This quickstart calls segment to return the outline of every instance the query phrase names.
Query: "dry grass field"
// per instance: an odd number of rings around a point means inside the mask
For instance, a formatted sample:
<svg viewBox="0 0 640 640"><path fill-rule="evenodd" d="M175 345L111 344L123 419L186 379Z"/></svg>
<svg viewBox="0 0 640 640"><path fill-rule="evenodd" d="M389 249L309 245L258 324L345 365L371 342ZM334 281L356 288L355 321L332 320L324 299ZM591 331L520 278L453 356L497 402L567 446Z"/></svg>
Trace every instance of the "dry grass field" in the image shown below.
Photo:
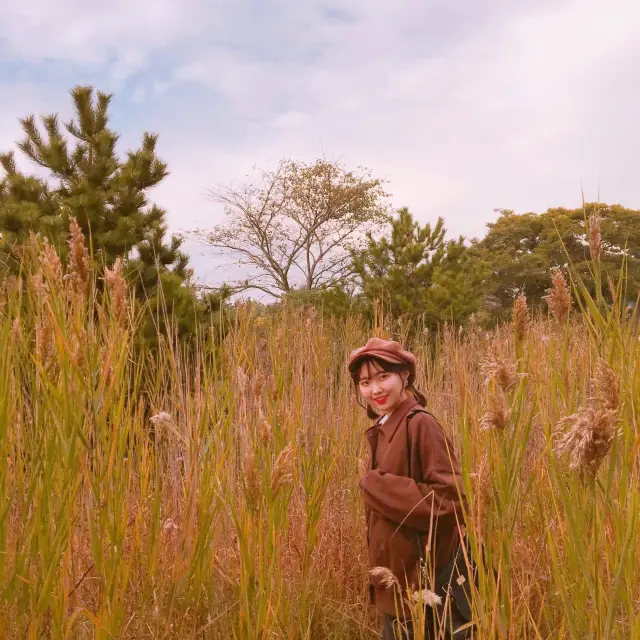
<svg viewBox="0 0 640 640"><path fill-rule="evenodd" d="M474 549L485 548L474 607L481 639L640 639L640 343L618 302L612 307L590 297L580 282L573 282L570 313L561 277L556 277L549 315L531 319L523 299L517 303L513 322L487 333L476 326L417 332L379 316L372 329L356 318L341 323L316 311L284 307L264 315L251 302L240 305L225 333L204 325L194 346L163 339L155 351L134 341L140 312L132 303L118 264L100 280L90 272L82 236L74 233L68 270L63 268L53 248L34 241L21 278L4 282L0 297L0 621L0 638L194 638L360 640L377 638L379 622L367 604L364 515L358 488L358 460L366 457L365 413L357 404L344 363L349 352L372 335L400 339L417 354L420 364L417 386L428 396L430 409L452 435L461 461L469 507L467 526Z"/></svg>

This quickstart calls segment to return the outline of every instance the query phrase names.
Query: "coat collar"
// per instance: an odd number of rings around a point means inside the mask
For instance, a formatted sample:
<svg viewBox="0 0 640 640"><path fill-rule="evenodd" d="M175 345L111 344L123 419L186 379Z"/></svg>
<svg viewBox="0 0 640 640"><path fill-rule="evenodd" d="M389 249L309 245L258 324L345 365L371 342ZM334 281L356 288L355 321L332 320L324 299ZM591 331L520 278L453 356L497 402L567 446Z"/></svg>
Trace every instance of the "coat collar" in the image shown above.
<svg viewBox="0 0 640 640"><path fill-rule="evenodd" d="M410 410L419 405L419 401L411 395L396 407L384 423L380 425L380 417L367 432L368 433L372 432L376 428L383 433L386 441L390 441L402 420Z"/></svg>

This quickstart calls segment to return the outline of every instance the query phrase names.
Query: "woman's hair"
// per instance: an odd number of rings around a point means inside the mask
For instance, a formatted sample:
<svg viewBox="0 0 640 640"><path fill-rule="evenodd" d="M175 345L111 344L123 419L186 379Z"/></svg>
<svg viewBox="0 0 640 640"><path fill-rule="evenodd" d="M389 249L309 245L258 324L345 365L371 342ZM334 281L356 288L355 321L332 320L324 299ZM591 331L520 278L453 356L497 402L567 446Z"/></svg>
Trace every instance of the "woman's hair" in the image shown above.
<svg viewBox="0 0 640 640"><path fill-rule="evenodd" d="M410 371L408 366L403 363L392 363L374 356L370 356L355 361L349 368L350 373L356 390L358 404L366 409L368 417L372 419L379 417L377 413L368 404L361 401L361 395L359 392L359 380L358 375L363 365L371 366L378 371L382 371L400 374L405 372L409 372L409 376L407 380L407 389L412 392L417 401L424 407L427 403L425 395L423 394L414 387L415 376Z"/></svg>

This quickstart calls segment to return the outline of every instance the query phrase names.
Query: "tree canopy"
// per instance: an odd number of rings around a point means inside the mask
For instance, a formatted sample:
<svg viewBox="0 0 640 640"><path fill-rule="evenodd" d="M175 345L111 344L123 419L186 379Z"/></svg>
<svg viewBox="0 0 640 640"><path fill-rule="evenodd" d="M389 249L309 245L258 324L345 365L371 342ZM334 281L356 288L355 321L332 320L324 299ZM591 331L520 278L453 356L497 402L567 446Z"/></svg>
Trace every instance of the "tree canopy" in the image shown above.
<svg viewBox="0 0 640 640"><path fill-rule="evenodd" d="M373 178L365 169L358 173L347 170L339 164L323 160L308 164L288 160L282 161L274 171L261 171L256 181L238 188L222 187L211 191L212 199L223 206L228 221L209 230L198 229L192 233L207 245L219 249L252 274L245 280L235 284L236 291L255 289L280 299L295 289L311 290L346 285L352 273L350 250L361 245L365 231L383 220L386 212L385 195L380 180Z"/></svg>
<svg viewBox="0 0 640 640"><path fill-rule="evenodd" d="M13 151L0 155L0 164L5 174L0 183L0 254L7 268L15 270L19 265L22 246L30 233L39 233L48 238L63 256L66 249L66 236L70 219L75 218L89 242L94 264L99 271L112 265L119 256L126 258L128 275L132 276L138 297L149 301L154 311L163 306L187 327L195 302L193 291L188 285L191 274L187 257L180 249L182 240L175 236L167 238L165 211L148 200L148 192L168 175L167 165L156 156L157 135L144 132L140 147L119 158L117 151L118 136L109 126L109 107L112 96L87 86L78 86L71 91L75 117L61 127L57 114L41 117L41 128L33 114L20 120L25 137L16 145L26 157L41 168L40 173L31 175L19 170Z"/></svg>
<svg viewBox="0 0 640 640"><path fill-rule="evenodd" d="M582 209L551 208L540 214L532 213L518 214L508 210L502 211L496 221L487 225L488 231L485 238L473 240L473 258L485 266L485 276L481 285L485 295L485 305L497 318L509 314L518 292L524 292L531 307L541 306L550 282L549 271L554 268L566 269L570 263L575 273L581 275L593 295L595 285L591 272L591 259L589 247L589 218L596 213L600 219L601 247L600 263L604 276L617 280L621 273L622 265L626 262L626 298L634 301L640 291L640 212L617 205L587 203Z"/></svg>
<svg viewBox="0 0 640 640"><path fill-rule="evenodd" d="M119 136L110 126L111 95L80 85L71 91L74 116L62 124L57 114L21 118L23 136L14 150L0 154L0 272L18 272L23 251L31 234L45 236L65 261L70 220L76 220L88 243L98 283L119 257L139 299L151 309L146 330L154 334L168 315L183 334L193 331L200 312L216 311L233 292L260 291L283 303L320 306L328 313L342 317L369 309L377 300L394 316L415 318L434 326L443 322L461 323L474 311L487 322L509 317L517 294L524 293L531 308L542 307L550 284L550 271L556 268L579 275L598 301L612 300L607 281L623 278L625 303L633 304L640 294L640 212L623 206L588 203L577 209L552 208L542 213L522 213L502 209L497 220L488 224L486 236L467 243L462 236L448 240L442 217L433 224L420 224L406 207L389 216L388 196L381 181L361 166L351 171L339 163L321 159L309 163L284 159L273 170L259 170L253 182L212 189L209 196L224 208L225 222L208 229L198 229L189 233L243 269L243 278L203 297L197 297L181 237L169 234L164 210L149 200L149 192L168 176L168 166L157 156L158 135L145 132L138 147L124 152L119 148ZM598 277L593 277L593 251L588 242L598 232ZM19 156L36 166L31 170L24 169Z"/></svg>
<svg viewBox="0 0 640 640"><path fill-rule="evenodd" d="M475 310L481 295L477 286L479 275L475 266L471 260L463 238L445 240L446 231L443 219L439 218L434 226L428 223L421 226L407 208L401 208L395 216L388 219L390 231L378 238L369 232L367 244L363 249L353 253L353 266L362 288L363 295L371 302L379 299L395 317L406 315L412 317L422 316L425 324L432 326L445 322L459 323Z"/></svg>

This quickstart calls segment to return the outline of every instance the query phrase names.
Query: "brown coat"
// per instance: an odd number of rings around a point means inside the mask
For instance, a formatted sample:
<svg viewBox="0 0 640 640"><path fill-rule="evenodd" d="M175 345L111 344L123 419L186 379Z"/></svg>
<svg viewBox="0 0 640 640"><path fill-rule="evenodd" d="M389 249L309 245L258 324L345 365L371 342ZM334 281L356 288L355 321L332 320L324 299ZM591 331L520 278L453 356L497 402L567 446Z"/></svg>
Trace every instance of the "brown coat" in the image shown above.
<svg viewBox="0 0 640 640"><path fill-rule="evenodd" d="M430 566L437 569L453 559L459 539L458 526L462 526L462 502L464 498L459 466L451 443L434 417L424 412L412 413L423 408L413 397L402 402L382 425L377 422L365 433L371 448L371 468L359 483L364 500L368 531L368 556L370 568L385 567L391 570L403 588L403 597L394 597L394 589L386 589L372 578L371 597L380 612L395 616L399 606L401 618L408 614L403 609L404 590L419 588L420 549L424 550L431 535Z"/></svg>

